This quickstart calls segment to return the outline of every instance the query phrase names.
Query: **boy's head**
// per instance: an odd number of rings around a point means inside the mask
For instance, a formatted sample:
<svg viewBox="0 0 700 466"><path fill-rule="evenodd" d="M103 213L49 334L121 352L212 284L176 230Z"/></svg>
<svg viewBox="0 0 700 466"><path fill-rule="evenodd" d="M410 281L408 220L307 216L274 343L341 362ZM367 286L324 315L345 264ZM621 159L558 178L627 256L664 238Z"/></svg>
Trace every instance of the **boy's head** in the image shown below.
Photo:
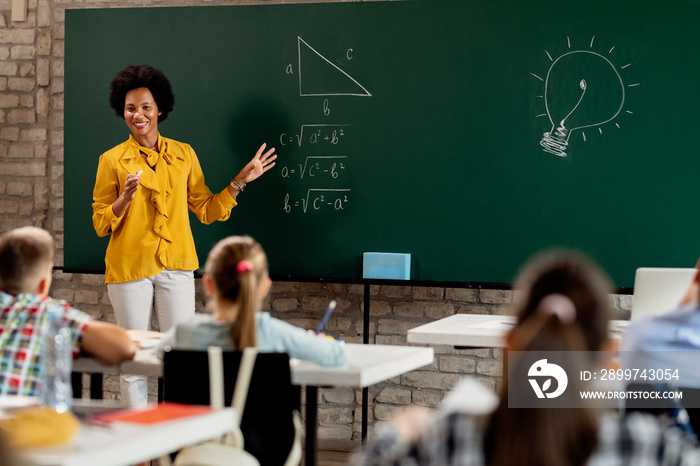
<svg viewBox="0 0 700 466"><path fill-rule="evenodd" d="M46 231L40 228L28 226L12 230L0 236L0 290L13 295L28 293L47 294L51 281L51 270L53 266L54 250L54 241L52 236Z"/></svg>

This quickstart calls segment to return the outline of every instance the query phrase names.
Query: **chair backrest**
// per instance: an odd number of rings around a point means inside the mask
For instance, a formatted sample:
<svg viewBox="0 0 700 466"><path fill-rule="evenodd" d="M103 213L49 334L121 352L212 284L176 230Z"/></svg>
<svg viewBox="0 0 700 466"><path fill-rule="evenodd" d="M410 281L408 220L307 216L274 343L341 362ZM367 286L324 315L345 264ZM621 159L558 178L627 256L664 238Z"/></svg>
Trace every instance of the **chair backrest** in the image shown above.
<svg viewBox="0 0 700 466"><path fill-rule="evenodd" d="M647 397L638 396L634 397L628 397L625 401L625 412L633 412L637 411L644 412L660 416L668 413L680 407L680 403L676 403L672 398L658 398L651 395ZM650 383L632 382L627 385L626 390L628 392L653 394L660 391L671 390L671 388L662 384L655 385Z"/></svg>
<svg viewBox="0 0 700 466"><path fill-rule="evenodd" d="M300 408L300 388L291 384L291 375L288 355L284 353L258 353L250 384L244 412L241 422L245 450L257 457L262 466L283 465L294 442L295 431L292 413ZM206 351L172 349L164 353L163 382L163 401L189 404L210 405L208 356ZM224 400L227 406L231 403L242 352L226 351L223 353L224 367Z"/></svg>
<svg viewBox="0 0 700 466"><path fill-rule="evenodd" d="M625 390L636 392L657 392L666 390L682 392L682 399L680 400L657 398L650 396L647 398L630 398L625 401L625 412L630 412L639 411L649 413L657 416L670 415L673 417L673 412L678 408L682 406L686 411L688 415L688 422L696 434L700 433L700 388L676 387L664 386L663 384L635 383L630 383Z"/></svg>
<svg viewBox="0 0 700 466"><path fill-rule="evenodd" d="M700 388L692 388L682 387L680 390L682 391L683 395L682 403L689 415L689 422L696 434L700 434Z"/></svg>

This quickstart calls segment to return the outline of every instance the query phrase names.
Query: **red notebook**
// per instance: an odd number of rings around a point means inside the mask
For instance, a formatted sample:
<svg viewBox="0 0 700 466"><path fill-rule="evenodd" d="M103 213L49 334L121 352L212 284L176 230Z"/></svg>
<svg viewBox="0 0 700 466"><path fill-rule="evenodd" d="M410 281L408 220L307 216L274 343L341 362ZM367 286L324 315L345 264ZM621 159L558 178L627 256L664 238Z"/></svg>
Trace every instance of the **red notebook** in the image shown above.
<svg viewBox="0 0 700 466"><path fill-rule="evenodd" d="M212 412L212 408L208 406L192 405L164 402L155 406L140 410L135 410L127 409L98 415L94 415L94 419L104 422L112 422L116 421L146 424L150 424L172 420L187 417L205 414Z"/></svg>

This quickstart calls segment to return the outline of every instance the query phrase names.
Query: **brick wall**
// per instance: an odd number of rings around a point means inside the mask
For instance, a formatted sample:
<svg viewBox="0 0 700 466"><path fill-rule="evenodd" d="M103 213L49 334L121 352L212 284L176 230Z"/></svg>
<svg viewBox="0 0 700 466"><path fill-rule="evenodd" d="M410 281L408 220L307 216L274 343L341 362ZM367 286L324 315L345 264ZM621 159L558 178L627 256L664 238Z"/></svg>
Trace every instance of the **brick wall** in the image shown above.
<svg viewBox="0 0 700 466"><path fill-rule="evenodd" d="M194 1L122 0L105 1L87 0L28 0L28 16L25 22L11 22L11 0L0 0L0 232L24 225L40 226L52 232L58 240L57 265L63 264L63 103L65 8L101 8L145 6L188 6L294 2L199 0ZM511 291L372 285L371 290L370 321L370 343L406 345L406 329L456 313L501 314L506 312L512 297ZM465 374L472 375L489 387L498 387L502 361L501 351L489 349L458 350L437 346L434 364L369 388L369 423L388 418L393 411L412 403L435 407L447 391ZM348 342L362 342L363 286L356 285L282 282L275 284L265 307L273 315L301 327L314 328L321 318L330 299L337 299L338 305L326 328L329 333ZM361 390L343 389L319 389L319 438L355 440L360 436ZM115 322L102 275L56 273L51 295L66 300L97 318ZM632 296L614 295L611 299L617 311L616 318L628 318ZM105 398L118 398L117 380L110 376L105 382ZM204 298L198 281L197 309L204 312Z"/></svg>

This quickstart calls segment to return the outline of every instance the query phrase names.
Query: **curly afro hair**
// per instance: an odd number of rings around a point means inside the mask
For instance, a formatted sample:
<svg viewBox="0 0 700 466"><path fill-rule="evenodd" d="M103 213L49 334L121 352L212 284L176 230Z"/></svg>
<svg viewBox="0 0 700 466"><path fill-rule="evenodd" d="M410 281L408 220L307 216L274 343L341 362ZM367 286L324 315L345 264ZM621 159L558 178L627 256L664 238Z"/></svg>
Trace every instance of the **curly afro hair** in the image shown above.
<svg viewBox="0 0 700 466"><path fill-rule="evenodd" d="M148 65L130 65L118 73L112 81L110 85L110 94L109 101L111 107L119 117L124 118L125 95L131 90L141 88L148 88L154 98L160 114L158 121L161 122L165 120L174 107L175 98L169 81L162 71Z"/></svg>

